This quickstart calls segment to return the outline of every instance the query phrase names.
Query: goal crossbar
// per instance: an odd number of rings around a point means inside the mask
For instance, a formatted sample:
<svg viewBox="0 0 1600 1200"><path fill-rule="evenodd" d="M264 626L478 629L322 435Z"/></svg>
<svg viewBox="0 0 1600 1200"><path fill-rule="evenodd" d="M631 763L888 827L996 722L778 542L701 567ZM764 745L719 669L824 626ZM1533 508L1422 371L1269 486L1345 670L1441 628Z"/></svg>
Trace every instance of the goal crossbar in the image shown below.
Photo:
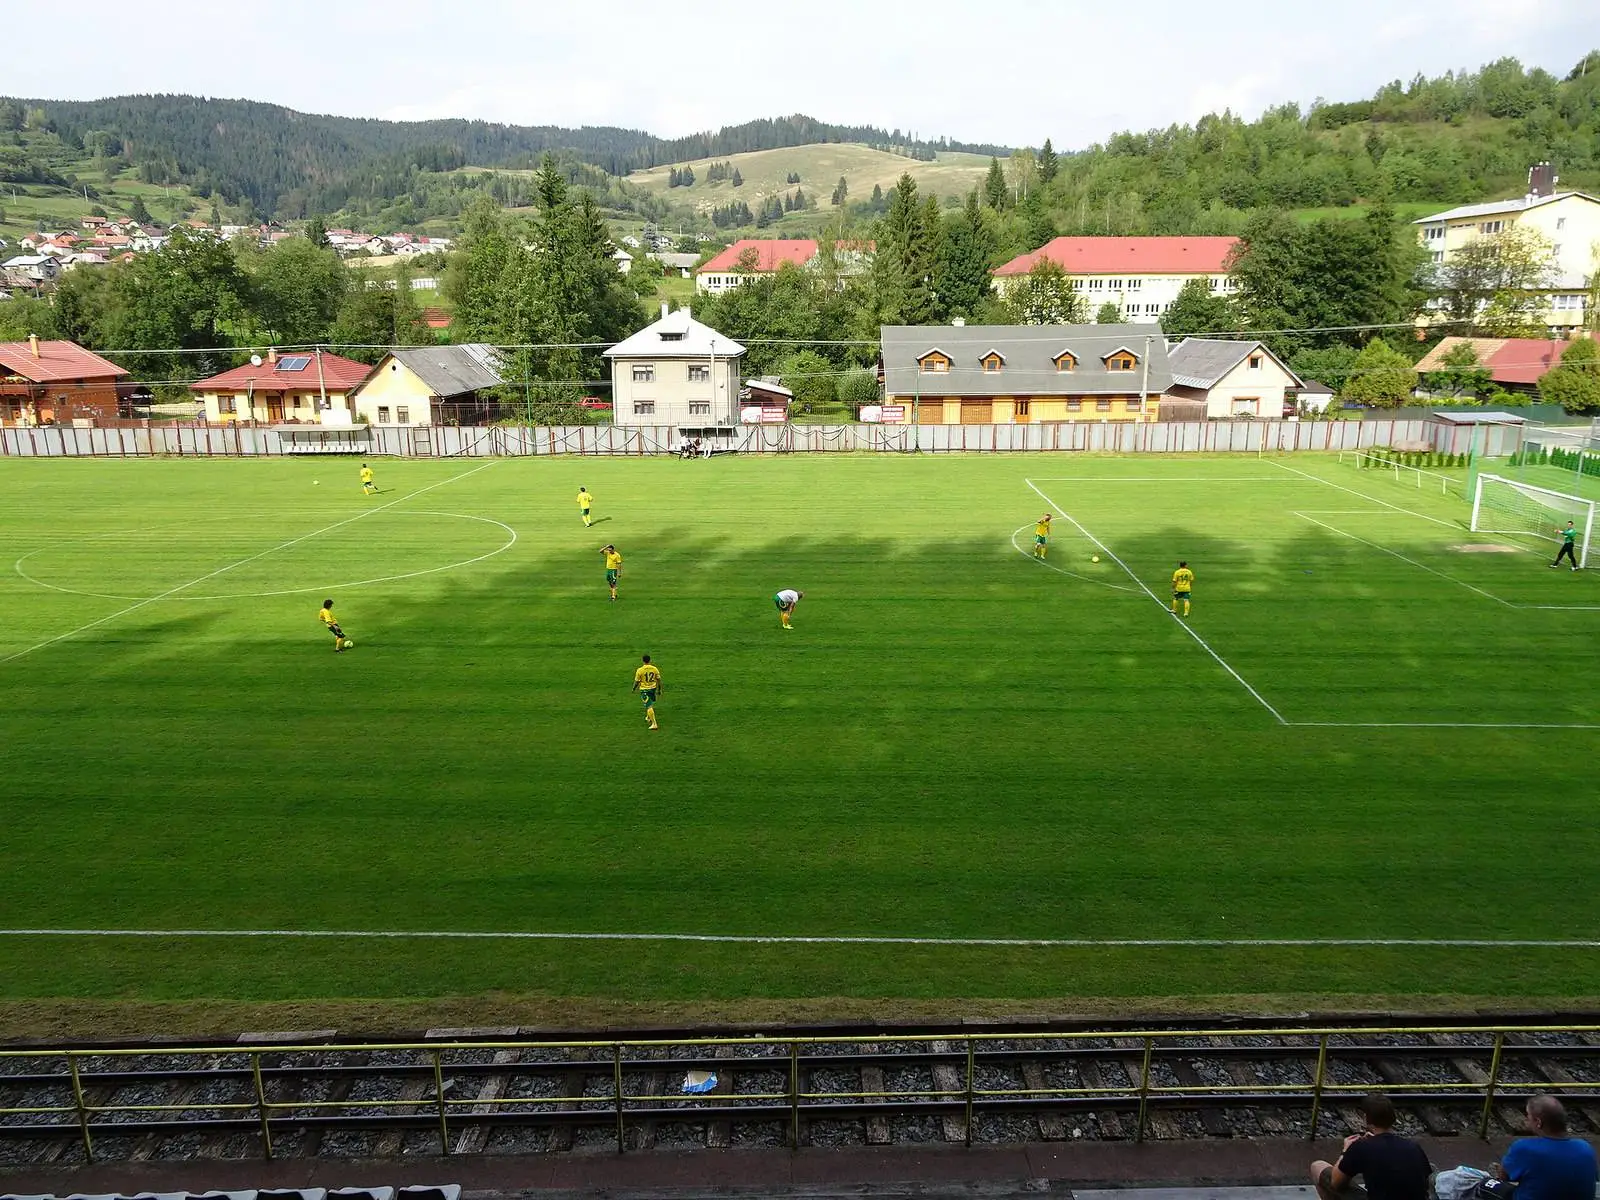
<svg viewBox="0 0 1600 1200"><path fill-rule="evenodd" d="M1550 541L1561 540L1561 522L1571 520L1577 531L1575 551L1578 567L1586 567L1595 521L1596 501L1484 472L1478 476L1474 492L1471 526L1473 532L1503 533L1537 537Z"/></svg>

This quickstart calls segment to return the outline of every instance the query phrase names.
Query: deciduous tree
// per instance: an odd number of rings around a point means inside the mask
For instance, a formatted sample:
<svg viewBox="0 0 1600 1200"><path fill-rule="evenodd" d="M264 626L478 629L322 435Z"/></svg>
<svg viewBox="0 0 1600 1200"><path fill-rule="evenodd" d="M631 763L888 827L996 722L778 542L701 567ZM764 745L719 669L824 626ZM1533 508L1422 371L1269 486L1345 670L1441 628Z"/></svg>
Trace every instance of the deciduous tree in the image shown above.
<svg viewBox="0 0 1600 1200"><path fill-rule="evenodd" d="M1005 319L1014 324L1041 325L1079 324L1084 322L1087 312L1087 303L1082 294L1073 289L1071 279L1057 263L1042 258L1029 274L1012 284L1001 306Z"/></svg>
<svg viewBox="0 0 1600 1200"><path fill-rule="evenodd" d="M1591 338L1574 338L1563 352L1560 364L1539 379L1540 394L1549 402L1561 404L1569 413L1600 413L1600 346Z"/></svg>
<svg viewBox="0 0 1600 1200"><path fill-rule="evenodd" d="M1375 338L1364 347L1354 361L1351 376L1342 391L1345 397L1358 403L1371 406L1392 407L1404 403L1411 395L1417 384L1417 374L1409 360L1382 340Z"/></svg>

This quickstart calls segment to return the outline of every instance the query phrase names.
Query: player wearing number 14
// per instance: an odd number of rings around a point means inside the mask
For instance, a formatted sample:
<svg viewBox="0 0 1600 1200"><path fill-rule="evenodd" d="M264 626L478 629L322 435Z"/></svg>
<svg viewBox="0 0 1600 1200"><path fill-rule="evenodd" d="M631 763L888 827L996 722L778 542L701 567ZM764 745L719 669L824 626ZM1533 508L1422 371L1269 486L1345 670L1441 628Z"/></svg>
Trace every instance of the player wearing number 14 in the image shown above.
<svg viewBox="0 0 1600 1200"><path fill-rule="evenodd" d="M1174 615L1186 617L1190 614L1191 596L1195 575L1185 562L1181 561L1172 578L1172 597L1171 607ZM1180 601L1182 606L1181 615L1179 611Z"/></svg>

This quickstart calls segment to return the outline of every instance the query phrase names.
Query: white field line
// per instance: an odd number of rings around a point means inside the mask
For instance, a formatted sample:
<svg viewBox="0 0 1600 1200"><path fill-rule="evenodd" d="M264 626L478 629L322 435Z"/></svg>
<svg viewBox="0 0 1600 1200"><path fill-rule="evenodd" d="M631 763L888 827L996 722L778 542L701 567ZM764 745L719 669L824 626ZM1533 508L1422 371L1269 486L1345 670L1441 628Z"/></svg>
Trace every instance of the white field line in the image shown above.
<svg viewBox="0 0 1600 1200"><path fill-rule="evenodd" d="M1164 613L1168 615L1221 667L1282 725L1288 725L1286 718L1228 663L1185 621L1177 617L1163 601L1128 567L1126 563L1078 521L1058 505L1029 478L1026 483L1060 516L1074 525L1082 534L1121 567L1129 577Z"/></svg>
<svg viewBox="0 0 1600 1200"><path fill-rule="evenodd" d="M1288 723L1295 727L1347 728L1458 729L1487 730L1600 730L1600 724L1588 723L1451 722L1345 722L1296 721Z"/></svg>
<svg viewBox="0 0 1600 1200"><path fill-rule="evenodd" d="M1082 476L1060 477L1033 477L1039 482L1206 482L1233 482L1286 483L1290 481L1271 476L1149 476L1145 477L1125 476Z"/></svg>
<svg viewBox="0 0 1600 1200"><path fill-rule="evenodd" d="M85 938L194 939L497 940L501 941L600 942L674 942L778 945L830 945L964 947L1105 948L1380 947L1600 949L1600 939L1389 938L1331 937L1270 938L1075 938L769 935L628 932L467 931L295 929L126 929L18 928L0 930L0 937L80 937Z"/></svg>
<svg viewBox="0 0 1600 1200"><path fill-rule="evenodd" d="M106 616L1 658L0 665L4 665L132 613L142 608L177 594L237 568L385 510L434 489L459 480L495 465L501 460L495 460L473 469L415 490L399 498L314 531L299 536L217 569L151 597L136 602Z"/></svg>
<svg viewBox="0 0 1600 1200"><path fill-rule="evenodd" d="M1393 510L1410 515L1429 522L1458 530L1463 528L1459 523L1455 523L1414 511L1309 473L1272 460L1267 460L1268 464L1280 470L1289 472L1304 479L1325 485Z"/></svg>
<svg viewBox="0 0 1600 1200"><path fill-rule="evenodd" d="M1032 561L1051 570L1087 582L1116 591L1138 595L1137 589L1106 582L1059 567L1033 554L1017 542L1017 534L1032 527L1031 524L1017 528L1011 536L1011 545L1022 555Z"/></svg>
<svg viewBox="0 0 1600 1200"><path fill-rule="evenodd" d="M1315 518L1304 512L1297 512L1292 514L1321 528L1376 550L1485 598L1511 608L1517 608L1521 606L1476 586L1454 578L1398 552L1337 528Z"/></svg>
<svg viewBox="0 0 1600 1200"><path fill-rule="evenodd" d="M189 595L184 598L195 601L270 598L287 595L335 591L394 582L467 567L510 550L518 542L518 535L512 527L497 519L467 514L446 513L430 510L417 510L399 515L412 516L434 516L473 521L500 527L509 538L497 548L474 557L436 567L368 579L298 588L256 592ZM40 579L23 570L23 564L35 556L56 547L52 545L25 554L14 563L14 570L21 578L42 588L65 594L91 598L118 600L138 600L142 597L88 592L59 586ZM80 542L105 539L67 539Z"/></svg>

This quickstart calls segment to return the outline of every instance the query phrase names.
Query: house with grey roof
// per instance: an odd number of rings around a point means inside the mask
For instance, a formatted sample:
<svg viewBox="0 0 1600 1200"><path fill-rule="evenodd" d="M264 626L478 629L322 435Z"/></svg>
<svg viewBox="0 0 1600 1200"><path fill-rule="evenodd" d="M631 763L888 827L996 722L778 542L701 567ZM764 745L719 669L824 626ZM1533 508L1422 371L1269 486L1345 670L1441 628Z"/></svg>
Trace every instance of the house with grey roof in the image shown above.
<svg viewBox="0 0 1600 1200"><path fill-rule="evenodd" d="M1160 399L1171 383L1165 340L1158 326L1144 323L1054 326L882 326L881 355L886 407L903 407L906 420L927 424L1002 424L1071 421L1142 423L1157 420Z"/></svg>
<svg viewBox="0 0 1600 1200"><path fill-rule="evenodd" d="M1199 401L1205 405L1204 416L1210 419L1280 419L1285 413L1285 393L1304 387L1304 382L1261 341L1224 339L1187 338L1169 353L1172 381L1168 395L1177 400Z"/></svg>
<svg viewBox="0 0 1600 1200"><path fill-rule="evenodd" d="M740 370L746 347L693 318L689 308L670 311L665 303L660 319L604 352L611 364L613 387L613 420L615 424L675 426L680 429L711 430L739 423Z"/></svg>
<svg viewBox="0 0 1600 1200"><path fill-rule="evenodd" d="M503 382L496 350L487 344L464 344L394 349L386 354L352 396L357 415L372 425L474 424L494 419L496 404L485 392Z"/></svg>

